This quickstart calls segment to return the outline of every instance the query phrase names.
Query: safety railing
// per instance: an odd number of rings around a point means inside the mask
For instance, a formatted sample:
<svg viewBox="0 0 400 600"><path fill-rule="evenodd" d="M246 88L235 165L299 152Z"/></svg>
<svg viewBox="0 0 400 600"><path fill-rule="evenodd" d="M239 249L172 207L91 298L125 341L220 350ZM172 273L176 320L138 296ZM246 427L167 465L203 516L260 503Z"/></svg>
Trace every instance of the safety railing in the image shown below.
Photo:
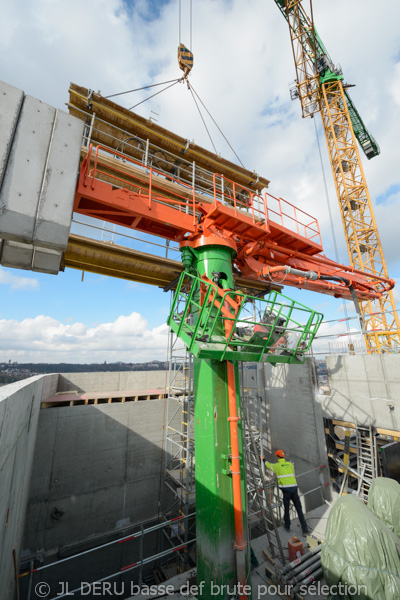
<svg viewBox="0 0 400 600"><path fill-rule="evenodd" d="M103 120L96 115L74 106L73 110L85 115L87 124L84 131L82 143L83 147L89 147L92 138L101 138L102 144L108 148L111 154L115 150L138 160L146 166L151 166L168 177L172 175L181 182L191 185L196 188L196 192L209 197L211 202L213 194L213 172L199 166L193 161L187 160L182 156L178 158L150 141L137 135L127 135L127 131L113 124L111 131L109 122ZM187 148L191 144L187 141Z"/></svg>
<svg viewBox="0 0 400 600"><path fill-rule="evenodd" d="M262 360L272 363L300 363L305 361L304 354L310 346L319 328L323 315L275 291L271 291L265 298L261 299L231 290L223 290L205 276L199 277L191 273L182 272L167 322L176 335L183 340L189 352L200 358L210 358L220 360L249 361L258 362ZM246 304L259 302L261 319L249 318Z"/></svg>
<svg viewBox="0 0 400 600"><path fill-rule="evenodd" d="M287 229L295 232L299 235L322 246L320 230L318 220L302 210L296 207L292 204L281 198L277 198L268 193L265 194L266 214L268 219L281 225Z"/></svg>
<svg viewBox="0 0 400 600"><path fill-rule="evenodd" d="M245 187L236 183L220 174L213 174L214 194L214 200L234 208L236 215L239 211L242 214L246 214L251 217L254 223L262 227L269 232L266 210L266 202L264 197Z"/></svg>
<svg viewBox="0 0 400 600"><path fill-rule="evenodd" d="M76 560L82 562L83 557L85 556L115 545L120 545L135 540L140 542L139 550L139 554L136 561L122 567L117 571L91 582L86 581L77 588L69 590L68 586L68 582L64 582L67 590L65 594L59 593L50 599L55 600L69 596L73 596L75 592L88 593L100 589L97 584L115 579L127 573L137 569L141 572L144 566L155 562L164 558L168 559L174 555L183 553L197 541L194 537L183 544L178 541L175 545L171 537L171 547L150 556L144 556L142 539L147 535L171 527L175 524L185 523L186 527L189 518L195 517L195 511L185 515L179 516L145 528L145 530L142 525L139 530L133 533L78 553L59 560L53 563L47 564L26 570L19 574L18 578L30 576L32 578L36 574L55 567L59 567L63 563ZM46 589L46 598L51 593L49 584ZM140 584L134 587L137 594L140 590Z"/></svg>
<svg viewBox="0 0 400 600"><path fill-rule="evenodd" d="M95 189L96 183L98 179L108 182L112 181L115 186L130 190L147 198L149 210L153 202L171 205L180 212L188 213L193 215L193 223L196 219L196 201L194 187L176 179L152 167L146 167L143 163L115 150L111 150L105 146L97 145L93 156L93 145L91 144L87 153L83 182L87 186L90 179L91 190ZM118 168L114 162L111 169L103 170L102 157L118 158L135 167L141 167L131 174L122 168ZM175 183L188 190L187 196L171 190L166 193L159 177L164 181Z"/></svg>

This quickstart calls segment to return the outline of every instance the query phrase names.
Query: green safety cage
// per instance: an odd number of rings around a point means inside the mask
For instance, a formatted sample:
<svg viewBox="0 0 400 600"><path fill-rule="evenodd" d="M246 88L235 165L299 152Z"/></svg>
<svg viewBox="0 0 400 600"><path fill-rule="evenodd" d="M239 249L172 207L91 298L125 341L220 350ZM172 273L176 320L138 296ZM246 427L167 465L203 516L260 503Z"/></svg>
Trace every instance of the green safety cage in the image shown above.
<svg viewBox="0 0 400 600"><path fill-rule="evenodd" d="M180 277L167 322L171 329L185 344L189 352L200 358L236 361L282 363L303 363L307 352L317 332L323 317L321 313L314 311L276 291L271 291L263 299L232 290L224 290L204 276L183 272Z"/></svg>

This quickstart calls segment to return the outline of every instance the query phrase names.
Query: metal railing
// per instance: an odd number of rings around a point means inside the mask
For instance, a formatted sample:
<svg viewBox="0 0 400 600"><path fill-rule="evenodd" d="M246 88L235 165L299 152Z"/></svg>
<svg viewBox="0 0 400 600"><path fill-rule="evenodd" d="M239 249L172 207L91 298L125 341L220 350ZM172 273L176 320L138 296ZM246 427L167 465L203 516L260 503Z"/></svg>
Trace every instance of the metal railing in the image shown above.
<svg viewBox="0 0 400 600"><path fill-rule="evenodd" d="M251 217L253 222L262 227L269 232L266 210L266 202L263 196L241 185L240 185L220 174L213 174L214 198L215 201L219 201L223 204L233 207L236 215L240 211L242 215L244 213Z"/></svg>
<svg viewBox="0 0 400 600"><path fill-rule="evenodd" d="M96 146L94 157L94 163L91 168L91 164L93 151L93 145L91 144L87 155L83 181L84 185L88 185L89 179L91 190L95 189L96 182L102 179L100 175L107 180L111 179L116 187L129 190L131 188L134 193L147 198L148 206L151 210L152 203L155 202L171 204L180 212L188 213L193 215L193 223L196 219L196 203L194 187L178 180L171 176L168 176L168 180L181 186L187 189L190 197L176 192L169 192L167 197L163 188L157 180L157 175L166 180L165 173L151 167L146 167L143 163L115 150L111 152L108 147L100 145ZM133 173L129 173L126 169L118 169L114 164L111 172L102 170L102 157L106 156L112 154L112 158L118 157L140 168ZM156 191L162 189L161 193Z"/></svg>
<svg viewBox="0 0 400 600"><path fill-rule="evenodd" d="M314 241L322 247L321 235L318 220L307 213L282 198L277 198L266 192L266 214L268 219L277 223L290 230L295 232L311 241ZM270 206L275 206L275 209Z"/></svg>
<svg viewBox="0 0 400 600"><path fill-rule="evenodd" d="M190 518L195 516L195 511L189 514L173 518L144 529L142 525L139 531L86 550L52 563L34 568L19 574L19 578L28 576L32 577L36 573L55 567L72 560L77 560L88 554L92 553L117 544L122 544L134 540L142 540L145 535L164 529L182 521L186 521ZM174 546L172 543L171 547L148 557L143 557L143 544L140 543L138 560L130 564L123 567L118 571L89 583L85 582L90 586L115 578L135 569L142 569L144 565L154 562L164 557L185 551L189 545L195 543L195 538ZM68 590L65 594L55 596L52 600L72 595L76 592L80 592L82 588L80 587L72 590ZM140 573L139 582L142 579Z"/></svg>

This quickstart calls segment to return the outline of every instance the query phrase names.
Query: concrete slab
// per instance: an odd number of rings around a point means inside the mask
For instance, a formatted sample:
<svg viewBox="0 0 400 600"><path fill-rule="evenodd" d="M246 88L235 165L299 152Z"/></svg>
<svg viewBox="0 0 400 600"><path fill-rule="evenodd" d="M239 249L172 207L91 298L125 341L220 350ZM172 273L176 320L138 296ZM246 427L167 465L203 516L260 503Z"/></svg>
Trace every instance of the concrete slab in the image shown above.
<svg viewBox="0 0 400 600"><path fill-rule="evenodd" d="M389 384L389 389L390 395L389 393L389 398L395 402L400 402L400 381L390 381Z"/></svg>
<svg viewBox="0 0 400 600"><path fill-rule="evenodd" d="M16 446L14 446L8 454L3 459L3 463L0 469L1 490L0 515L0 563L1 565L5 536L5 531L8 524L11 500L11 489L13 472L15 464Z"/></svg>
<svg viewBox="0 0 400 600"><path fill-rule="evenodd" d="M362 355L356 355L351 357L351 358L355 360L348 361L345 359L344 363L348 378L357 381L365 381L367 378L367 368L369 373L372 365L367 361L367 364L364 359L369 357ZM373 372L377 370L372 368Z"/></svg>
<svg viewBox="0 0 400 600"><path fill-rule="evenodd" d="M63 407L51 409L59 412L55 448L55 457L64 457L72 459L76 457L84 457L106 449L110 451L119 449L126 450L127 428L116 421L105 412L98 410L96 406L78 406L76 407Z"/></svg>
<svg viewBox="0 0 400 600"><path fill-rule="evenodd" d="M51 487L49 497L50 501L70 495L86 493L99 489L99 486L108 488L121 483L124 477L125 472L126 450L124 446L116 449L98 449L98 451L85 453L78 455L74 455L80 459L74 461L73 455L55 456L53 463L53 470Z"/></svg>
<svg viewBox="0 0 400 600"><path fill-rule="evenodd" d="M389 387L386 381L373 381L369 380L369 393L372 398L385 398L389 399Z"/></svg>
<svg viewBox="0 0 400 600"><path fill-rule="evenodd" d="M129 516L132 523L139 523L142 521L147 521L152 519L157 515L158 511L159 485L159 475L143 479L131 483L127 483L126 487L125 508L125 516ZM146 490L145 494L142 492Z"/></svg>
<svg viewBox="0 0 400 600"><path fill-rule="evenodd" d="M23 243L10 240L4 240L3 245L3 249L1 257L1 264L6 267L30 270L32 265L33 255L33 246L30 244L23 244Z"/></svg>
<svg viewBox="0 0 400 600"><path fill-rule="evenodd" d="M51 478L54 454L54 449L57 427L58 411L41 411L38 426L37 437L33 464L32 469L32 478L30 496L30 502L34 504L40 502L47 501L49 496L49 491L51 484Z"/></svg>
<svg viewBox="0 0 400 600"><path fill-rule="evenodd" d="M70 495L67 497L54 499L48 503L48 510L46 517L45 551L49 553L56 552L60 545L72 543L86 538L99 532L96 526L96 522L97 516L94 512L94 492L77 495Z"/></svg>
<svg viewBox="0 0 400 600"><path fill-rule="evenodd" d="M4 177L14 135L23 101L24 95L23 91L4 82L0 81L0 168L0 189Z"/></svg>
<svg viewBox="0 0 400 600"><path fill-rule="evenodd" d="M30 556L36 553L40 553L44 551L47 526L47 522L49 511L49 506L48 501L39 501L41 502L29 503L29 519L26 523L24 531L24 537L23 546L21 554L21 561L25 556Z"/></svg>
<svg viewBox="0 0 400 600"><path fill-rule="evenodd" d="M34 238L37 245L64 251L67 246L72 216L73 204L79 166L81 145L84 123L80 120L62 111L57 110L55 116L55 124L53 129L50 149L38 208Z"/></svg>
<svg viewBox="0 0 400 600"><path fill-rule="evenodd" d="M382 364L385 374L385 378L390 381L396 382L400 382L399 354L386 354L381 356Z"/></svg>
<svg viewBox="0 0 400 600"><path fill-rule="evenodd" d="M33 236L36 216L46 165L49 146L55 115L55 109L48 105L30 96L25 96L20 116L12 144L6 171L0 193L0 209L2 216L0 223L0 234L2 238L25 243L33 243Z"/></svg>
<svg viewBox="0 0 400 600"><path fill-rule="evenodd" d="M62 252L51 249L34 246L34 252L32 262L32 271L40 272L57 275L60 269L61 260L62 256Z"/></svg>
<svg viewBox="0 0 400 600"><path fill-rule="evenodd" d="M399 413L400 407L395 405L397 404L387 399L377 398L373 398L371 401L371 412L373 416L374 425L380 427L397 431L400 426L400 418Z"/></svg>

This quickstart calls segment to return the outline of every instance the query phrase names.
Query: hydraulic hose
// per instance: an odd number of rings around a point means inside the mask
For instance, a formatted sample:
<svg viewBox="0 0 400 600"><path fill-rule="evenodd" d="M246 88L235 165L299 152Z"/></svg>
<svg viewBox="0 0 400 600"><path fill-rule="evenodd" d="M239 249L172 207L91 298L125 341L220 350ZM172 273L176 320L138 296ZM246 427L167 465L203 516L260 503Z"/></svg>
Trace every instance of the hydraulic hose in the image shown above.
<svg viewBox="0 0 400 600"><path fill-rule="evenodd" d="M302 563L297 567L291 571L288 575L294 577L292 576L296 576L304 570L311 566L314 562L320 561L321 558L319 553L315 554L317 555L314 555L307 560Z"/></svg>
<svg viewBox="0 0 400 600"><path fill-rule="evenodd" d="M360 307L359 302L354 289L352 285L348 279L342 277L336 276L326 276L320 275L319 279L324 280L331 280L340 281L344 283L348 287L352 297L355 307L360 325L361 333L365 333L363 321Z"/></svg>
<svg viewBox="0 0 400 600"><path fill-rule="evenodd" d="M311 280L337 281L343 283L348 287L354 303L360 325L361 333L365 334L365 331L359 302L353 286L347 278L331 275L322 275L311 270L307 271L300 270L286 265L285 267L281 266L273 267L267 267L265 271L267 275L272 272L277 272L282 271L286 274L291 274ZM264 268L263 270L263 276L264 274Z"/></svg>
<svg viewBox="0 0 400 600"><path fill-rule="evenodd" d="M292 593L295 594L304 586L308 586L309 585L321 577L323 572L321 567L311 575L304 579L293 588Z"/></svg>
<svg viewBox="0 0 400 600"><path fill-rule="evenodd" d="M294 583L298 583L303 580L310 575L311 575L316 571L321 568L321 561L317 560L307 568L301 571L294 577L293 578Z"/></svg>

